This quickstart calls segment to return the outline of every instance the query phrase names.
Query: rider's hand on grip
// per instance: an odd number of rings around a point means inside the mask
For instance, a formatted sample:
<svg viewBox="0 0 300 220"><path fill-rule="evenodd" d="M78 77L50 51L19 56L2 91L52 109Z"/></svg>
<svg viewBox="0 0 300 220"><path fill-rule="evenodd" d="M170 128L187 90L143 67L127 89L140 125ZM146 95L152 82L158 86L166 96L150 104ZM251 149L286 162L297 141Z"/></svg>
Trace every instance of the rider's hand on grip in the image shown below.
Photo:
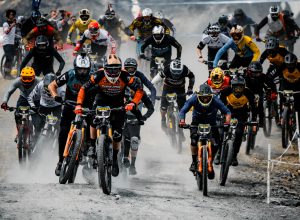
<svg viewBox="0 0 300 220"><path fill-rule="evenodd" d="M77 105L75 108L74 113L76 114L80 114L80 116L83 112L83 109L81 105Z"/></svg>
<svg viewBox="0 0 300 220"><path fill-rule="evenodd" d="M135 105L134 103L130 103L125 106L126 113L128 111L132 111L134 109Z"/></svg>
<svg viewBox="0 0 300 220"><path fill-rule="evenodd" d="M186 124L184 119L181 119L179 123L179 127L181 128L185 127Z"/></svg>
<svg viewBox="0 0 300 220"><path fill-rule="evenodd" d="M5 111L8 110L8 106L6 102L4 102L1 104L1 108L5 110Z"/></svg>
<svg viewBox="0 0 300 220"><path fill-rule="evenodd" d="M136 39L136 38L133 34L131 37L130 35L130 40L135 41Z"/></svg>
<svg viewBox="0 0 300 220"><path fill-rule="evenodd" d="M56 102L62 103L63 102L62 97L58 96L55 96L54 99Z"/></svg>

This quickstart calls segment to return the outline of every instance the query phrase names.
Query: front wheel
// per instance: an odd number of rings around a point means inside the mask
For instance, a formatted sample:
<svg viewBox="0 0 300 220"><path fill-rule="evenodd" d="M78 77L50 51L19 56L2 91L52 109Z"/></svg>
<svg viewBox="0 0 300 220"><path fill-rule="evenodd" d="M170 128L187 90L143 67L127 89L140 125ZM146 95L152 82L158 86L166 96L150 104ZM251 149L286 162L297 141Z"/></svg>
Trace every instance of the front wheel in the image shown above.
<svg viewBox="0 0 300 220"><path fill-rule="evenodd" d="M25 133L25 129L24 126L20 126L18 133L17 140L18 156L20 166L22 164L24 164L22 163L26 161L26 155L25 146L26 142L25 139L26 141L25 135L26 137Z"/></svg>
<svg viewBox="0 0 300 220"><path fill-rule="evenodd" d="M289 143L289 114L288 109L289 108L285 107L282 114L282 146L283 148L287 148Z"/></svg>
<svg viewBox="0 0 300 220"><path fill-rule="evenodd" d="M208 168L208 156L207 147L205 144L202 149L202 174L203 190L203 195L206 196L207 196L207 192L208 188L207 184Z"/></svg>
<svg viewBox="0 0 300 220"><path fill-rule="evenodd" d="M110 163L109 162L109 147L110 147L105 135L99 135L101 136L97 139L96 148L98 167L98 182L100 187L102 187L103 193L109 195L111 192L111 179L112 167Z"/></svg>
<svg viewBox="0 0 300 220"><path fill-rule="evenodd" d="M272 109L274 108L272 104L267 102L266 100L264 103L264 108L265 114L263 130L265 137L270 137L271 133L272 125L272 120L273 116L272 115L274 110Z"/></svg>
<svg viewBox="0 0 300 220"><path fill-rule="evenodd" d="M246 155L249 155L250 154L250 150L253 149L254 149L255 141L255 135L253 131L253 127L252 126L248 126L247 131L247 136L246 151Z"/></svg>
<svg viewBox="0 0 300 220"><path fill-rule="evenodd" d="M221 186L225 186L231 164L234 152L233 145L233 144L232 140L228 140L230 141L227 141L225 146L223 150L224 150L224 153L221 158L221 171L220 175L221 179L220 184Z"/></svg>

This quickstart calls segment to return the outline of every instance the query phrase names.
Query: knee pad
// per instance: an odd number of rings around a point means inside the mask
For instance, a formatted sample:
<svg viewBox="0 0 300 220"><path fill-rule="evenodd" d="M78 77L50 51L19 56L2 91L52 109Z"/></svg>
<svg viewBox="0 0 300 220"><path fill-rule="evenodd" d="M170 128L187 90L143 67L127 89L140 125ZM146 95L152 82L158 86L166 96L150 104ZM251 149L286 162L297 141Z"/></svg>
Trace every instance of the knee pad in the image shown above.
<svg viewBox="0 0 300 220"><path fill-rule="evenodd" d="M120 142L122 139L122 133L121 133L116 130L113 132L113 141L118 142Z"/></svg>
<svg viewBox="0 0 300 220"><path fill-rule="evenodd" d="M139 138L135 136L131 137L131 141L130 139L131 145L131 150L136 151L137 151L139 146L140 142Z"/></svg>
<svg viewBox="0 0 300 220"><path fill-rule="evenodd" d="M198 139L198 135L196 134L192 134L191 137L191 145L193 146L197 146Z"/></svg>

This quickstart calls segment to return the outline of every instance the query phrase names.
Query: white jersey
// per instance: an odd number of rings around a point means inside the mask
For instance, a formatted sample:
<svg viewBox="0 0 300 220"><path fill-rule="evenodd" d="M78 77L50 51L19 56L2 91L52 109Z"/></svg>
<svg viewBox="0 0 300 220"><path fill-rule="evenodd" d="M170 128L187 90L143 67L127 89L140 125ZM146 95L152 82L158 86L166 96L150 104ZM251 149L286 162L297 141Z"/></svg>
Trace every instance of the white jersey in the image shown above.
<svg viewBox="0 0 300 220"><path fill-rule="evenodd" d="M282 30L283 30L284 27L281 20L279 19L275 20L277 21L272 20L270 13L267 17L268 17L268 23L269 27L268 31L271 33L276 33Z"/></svg>
<svg viewBox="0 0 300 220"><path fill-rule="evenodd" d="M9 29L10 26L9 25L7 22L4 22L3 27L3 35L4 33L3 40L3 45L14 45L15 43L15 35L16 27L14 27L9 31L11 32L7 33Z"/></svg>
<svg viewBox="0 0 300 220"><path fill-rule="evenodd" d="M34 101L36 100L40 100L40 104L41 106L50 108L59 106L62 104L60 103L55 101L53 97L45 91L44 86L44 82L42 81L35 86L33 90L29 95L27 99L29 104L31 107L35 106ZM62 87L58 87L60 88L57 88L58 95L61 97L63 96L63 92Z"/></svg>
<svg viewBox="0 0 300 220"><path fill-rule="evenodd" d="M215 41L210 35L204 34L203 35L202 42L203 44L208 46L208 48L217 49L221 48L224 45L228 42L230 38L225 35L221 33L220 33L218 38Z"/></svg>
<svg viewBox="0 0 300 220"><path fill-rule="evenodd" d="M100 32L96 39L93 39L91 35L89 30L87 28L84 33L84 37L90 39L92 43L102 46L106 46L111 48L112 51L116 51L116 47L117 47L115 40L112 37L106 30L102 29L99 30Z"/></svg>

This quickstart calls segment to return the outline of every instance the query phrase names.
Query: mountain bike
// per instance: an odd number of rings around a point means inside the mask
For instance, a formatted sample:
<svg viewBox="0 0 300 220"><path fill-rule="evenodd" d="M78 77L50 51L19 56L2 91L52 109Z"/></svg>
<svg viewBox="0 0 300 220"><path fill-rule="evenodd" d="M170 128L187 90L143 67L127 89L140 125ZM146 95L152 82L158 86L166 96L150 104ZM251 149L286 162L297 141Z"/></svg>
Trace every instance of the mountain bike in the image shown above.
<svg viewBox="0 0 300 220"><path fill-rule="evenodd" d="M12 107L7 108L12 112L12 111L16 110L16 115L21 117L20 119L21 123L18 127L18 133L16 139L17 146L18 150L18 155L19 163L20 165L27 162L30 159L33 147L34 147L34 131L32 122L31 115L36 114L34 111L30 110L30 106L19 106L18 108Z"/></svg>
<svg viewBox="0 0 300 220"><path fill-rule="evenodd" d="M299 95L300 91L284 90L283 91L279 91L280 95L281 93L284 99L283 108L283 109L281 125L282 125L282 145L283 149L288 147L290 141L293 140L294 133L296 132L296 128L300 128L297 120L296 119L296 114L294 106L294 99L293 95L298 93ZM297 135L297 141L299 138L297 133ZM298 140L298 144L300 144L299 142Z"/></svg>
<svg viewBox="0 0 300 220"><path fill-rule="evenodd" d="M212 126L208 124L199 124L198 126L190 125L186 125L182 128L187 129L198 128L197 132L199 136L197 144L198 150L198 163L197 170L194 174L196 178L197 184L199 190L202 191L204 196L207 196L208 187L207 182L208 177L207 177L209 170L212 170L212 163L213 157L212 153L211 128ZM218 126L214 126L212 127L216 127Z"/></svg>

